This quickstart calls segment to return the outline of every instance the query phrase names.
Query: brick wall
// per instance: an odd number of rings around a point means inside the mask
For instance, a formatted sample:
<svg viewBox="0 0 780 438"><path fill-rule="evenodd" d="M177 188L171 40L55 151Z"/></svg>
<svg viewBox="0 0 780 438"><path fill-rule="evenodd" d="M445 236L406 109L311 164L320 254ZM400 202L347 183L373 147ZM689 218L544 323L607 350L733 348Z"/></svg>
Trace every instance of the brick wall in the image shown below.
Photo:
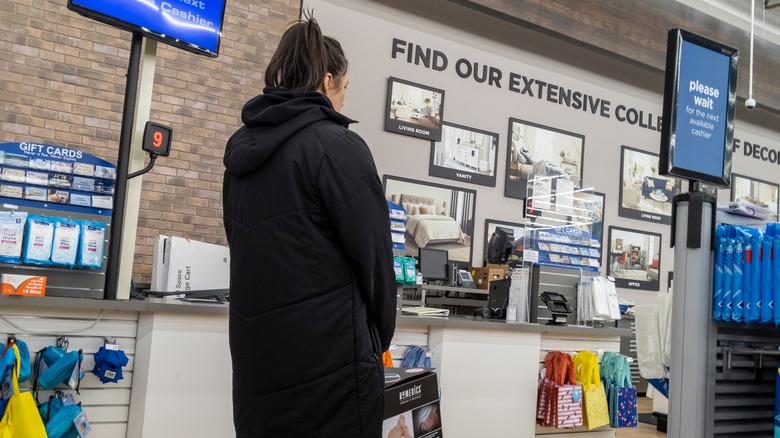
<svg viewBox="0 0 780 438"><path fill-rule="evenodd" d="M240 111L244 103L262 89L265 66L286 26L299 15L300 0L227 0L220 56L212 60L159 43L151 118L174 128L173 150L169 158L160 158L152 171L144 176L133 272L135 281L148 282L151 274L152 246L155 237L162 233L218 244L226 244L221 218L222 158L226 141L240 125ZM67 0L1 0L0 5L0 142L26 141L59 145L83 151L116 163L131 34L84 18L66 8Z"/></svg>

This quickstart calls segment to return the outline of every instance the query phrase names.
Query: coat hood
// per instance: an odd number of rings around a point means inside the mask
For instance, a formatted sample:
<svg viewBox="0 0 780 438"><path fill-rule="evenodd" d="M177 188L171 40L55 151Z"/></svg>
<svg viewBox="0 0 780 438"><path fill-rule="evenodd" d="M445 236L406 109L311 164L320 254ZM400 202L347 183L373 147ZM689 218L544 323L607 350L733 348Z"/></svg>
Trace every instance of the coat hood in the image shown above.
<svg viewBox="0 0 780 438"><path fill-rule="evenodd" d="M246 103L243 108L241 117L244 125L230 139L227 144L223 162L228 172L235 175L241 175L260 169L276 151L285 144L288 139L308 126L318 121L329 120L346 127L354 121L336 111L328 98L319 92L309 91L290 90L279 88L266 88L261 95L257 96Z"/></svg>

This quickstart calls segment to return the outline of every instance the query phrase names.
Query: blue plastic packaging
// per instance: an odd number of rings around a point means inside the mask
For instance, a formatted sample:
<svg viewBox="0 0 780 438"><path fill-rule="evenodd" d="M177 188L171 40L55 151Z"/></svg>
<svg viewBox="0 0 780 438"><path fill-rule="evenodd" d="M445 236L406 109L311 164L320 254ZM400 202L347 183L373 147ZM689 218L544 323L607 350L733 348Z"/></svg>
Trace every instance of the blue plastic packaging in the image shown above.
<svg viewBox="0 0 780 438"><path fill-rule="evenodd" d="M51 264L58 266L71 267L75 266L79 245L81 227L76 221L64 218L55 218Z"/></svg>
<svg viewBox="0 0 780 438"><path fill-rule="evenodd" d="M0 263L15 264L20 264L22 261L21 257L22 253L24 237L24 231L28 216L27 212L21 212L9 211L7 212L0 212Z"/></svg>
<svg viewBox="0 0 780 438"><path fill-rule="evenodd" d="M732 285L731 320L735 322L743 322L743 294L742 290L743 284L743 276L744 256L742 240L740 237L739 239L735 240L733 258Z"/></svg>
<svg viewBox="0 0 780 438"><path fill-rule="evenodd" d="M715 320L722 321L723 299L723 288L724 264L726 245L726 241L725 236L727 232L725 225L718 225L716 230L715 249L715 260L713 284L713 316Z"/></svg>
<svg viewBox="0 0 780 438"><path fill-rule="evenodd" d="M103 252L105 239L106 225L105 223L90 221L81 221L81 233L76 266L82 268L101 269L103 262Z"/></svg>
<svg viewBox="0 0 780 438"><path fill-rule="evenodd" d="M22 255L22 259L25 264L51 265L50 259L52 251L52 247L54 230L54 222L53 218L30 214L27 221L25 233L25 240Z"/></svg>
<svg viewBox="0 0 780 438"><path fill-rule="evenodd" d="M726 245L724 263L723 288L723 305L721 317L721 321L731 321L732 285L733 287L733 239L726 239Z"/></svg>
<svg viewBox="0 0 780 438"><path fill-rule="evenodd" d="M765 233L762 243L761 260L761 313L760 322L764 324L768 324L772 322L774 318L773 306L774 302L772 287L772 259L771 255L772 249L773 237Z"/></svg>
<svg viewBox="0 0 780 438"><path fill-rule="evenodd" d="M746 270L750 269L750 289L747 293L746 300L747 302L745 314L745 322L750 324L760 322L761 283L760 260L761 237L763 233L759 230L755 229L746 230L751 234L750 243L750 248L746 253Z"/></svg>

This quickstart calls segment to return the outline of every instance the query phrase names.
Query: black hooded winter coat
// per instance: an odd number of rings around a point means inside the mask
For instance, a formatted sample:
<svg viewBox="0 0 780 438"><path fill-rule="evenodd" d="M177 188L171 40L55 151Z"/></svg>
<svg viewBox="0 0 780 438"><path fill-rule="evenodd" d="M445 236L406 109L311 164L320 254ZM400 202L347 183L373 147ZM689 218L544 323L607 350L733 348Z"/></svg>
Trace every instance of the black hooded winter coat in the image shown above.
<svg viewBox="0 0 780 438"><path fill-rule="evenodd" d="M243 106L241 128L228 140L224 160L224 223L231 254L229 335L233 370L234 423L238 438L279 437L380 437L383 411L383 372L381 354L388 348L395 329L396 292L388 208L372 156L363 139L346 128L353 121L334 110L328 98L319 93L269 88Z"/></svg>

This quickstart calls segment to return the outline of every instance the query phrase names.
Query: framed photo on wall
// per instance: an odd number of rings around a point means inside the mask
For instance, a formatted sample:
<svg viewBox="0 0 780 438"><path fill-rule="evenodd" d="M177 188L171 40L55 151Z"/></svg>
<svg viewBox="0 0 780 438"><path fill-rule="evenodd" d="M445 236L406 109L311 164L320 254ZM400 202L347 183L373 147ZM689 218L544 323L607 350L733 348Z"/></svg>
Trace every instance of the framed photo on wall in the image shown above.
<svg viewBox="0 0 780 438"><path fill-rule="evenodd" d="M598 192L575 192L570 223L575 224L580 223L579 227L590 234L592 240L598 242L598 253L599 266L602 266L603 244L603 226L605 199L605 194ZM592 244L591 248L595 249Z"/></svg>
<svg viewBox="0 0 780 438"><path fill-rule="evenodd" d="M388 131L440 142L442 133L442 124L444 109L444 90L439 89L396 78L390 76L388 83L386 110L385 130Z"/></svg>
<svg viewBox="0 0 780 438"><path fill-rule="evenodd" d="M609 231L608 262L608 275L614 277L616 286L631 289L659 291L659 275L661 263L661 234L637 231L632 229L610 226Z"/></svg>
<svg viewBox="0 0 780 438"><path fill-rule="evenodd" d="M389 175L383 175L383 185L387 200L403 207L406 213L406 226L405 241L406 255L417 256L420 248L447 250L450 262L456 262L464 269L471 265L474 230L474 219L476 200L476 191L472 190Z"/></svg>
<svg viewBox="0 0 780 438"><path fill-rule="evenodd" d="M441 141L432 141L429 174L434 176L493 187L496 185L496 169L498 142L498 134L459 125L443 122Z"/></svg>
<svg viewBox="0 0 780 438"><path fill-rule="evenodd" d="M772 214L778 214L778 184L738 174L732 173L731 178L730 200L752 204L770 210Z"/></svg>
<svg viewBox="0 0 780 438"><path fill-rule="evenodd" d="M536 176L545 176L566 175L576 188L582 187L584 144L585 137L582 135L518 119L510 118L509 123L505 193L506 197L524 199L526 196L528 181Z"/></svg>
<svg viewBox="0 0 780 438"><path fill-rule="evenodd" d="M522 224L491 219L485 219L485 239L483 249L483 261L487 264L487 252L490 240L497 226L507 228L513 231L514 240L513 243L513 250L507 263L511 267L521 267L522 263L524 235L525 228Z"/></svg>
<svg viewBox="0 0 780 438"><path fill-rule="evenodd" d="M624 145L621 150L621 163L619 199L619 216L656 223L671 224L672 200L682 189L682 180L670 177L658 175L659 155Z"/></svg>

